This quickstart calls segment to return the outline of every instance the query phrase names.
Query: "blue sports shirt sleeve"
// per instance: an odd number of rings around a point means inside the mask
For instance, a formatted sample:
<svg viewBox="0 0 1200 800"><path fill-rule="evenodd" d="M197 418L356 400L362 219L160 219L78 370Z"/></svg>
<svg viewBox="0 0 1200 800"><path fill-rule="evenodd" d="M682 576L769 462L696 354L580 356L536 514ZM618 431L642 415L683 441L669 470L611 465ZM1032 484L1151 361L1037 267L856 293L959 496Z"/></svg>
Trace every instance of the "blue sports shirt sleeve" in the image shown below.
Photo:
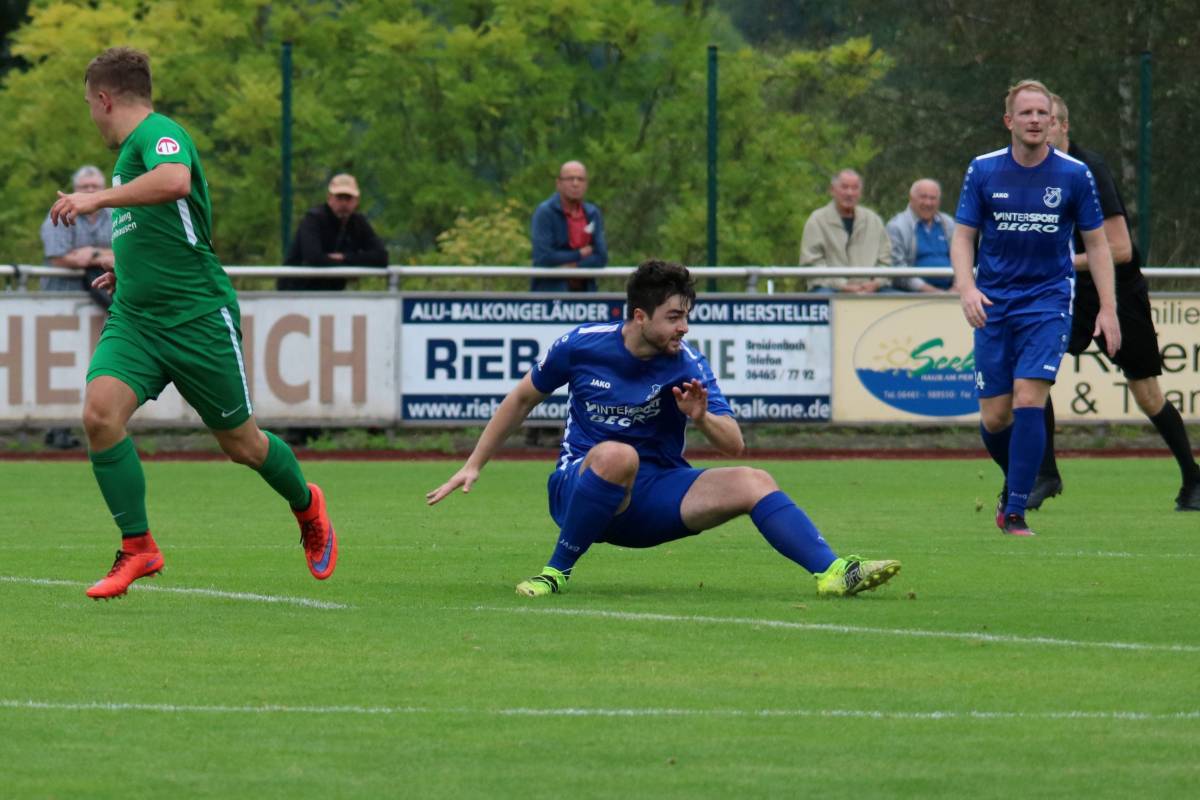
<svg viewBox="0 0 1200 800"><path fill-rule="evenodd" d="M724 416L732 416L733 412L717 382L715 376L706 360L702 354L696 353L696 365L700 374L699 379L708 392L708 400L707 409L709 413Z"/></svg>
<svg viewBox="0 0 1200 800"><path fill-rule="evenodd" d="M1077 198L1075 211L1077 227L1082 231L1090 231L1102 226L1104 217L1101 208L1097 189L1090 170L1079 170L1075 174L1072 192L1073 197Z"/></svg>
<svg viewBox="0 0 1200 800"><path fill-rule="evenodd" d="M570 353L572 340L570 332L555 340L531 371L531 380L535 388L544 394L550 394L570 380Z"/></svg>
<svg viewBox="0 0 1200 800"><path fill-rule="evenodd" d="M979 229L982 219L982 204L980 190L980 179L978 167L978 158L971 162L965 175L959 203L955 217L955 222Z"/></svg>

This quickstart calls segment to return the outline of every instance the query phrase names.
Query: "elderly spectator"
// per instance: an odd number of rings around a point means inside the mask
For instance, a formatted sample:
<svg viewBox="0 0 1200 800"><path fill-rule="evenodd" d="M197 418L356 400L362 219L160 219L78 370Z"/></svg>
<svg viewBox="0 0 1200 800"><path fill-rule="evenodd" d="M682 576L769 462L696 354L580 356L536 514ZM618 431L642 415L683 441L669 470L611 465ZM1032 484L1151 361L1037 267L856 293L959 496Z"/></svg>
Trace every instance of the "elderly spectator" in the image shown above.
<svg viewBox="0 0 1200 800"><path fill-rule="evenodd" d="M354 176L344 173L333 176L329 183L326 202L309 210L301 221L284 262L287 266L330 267L354 266L387 267L388 254L385 246L365 216L357 211L360 199L360 189ZM335 291L345 289L345 278L280 278L276 287L281 290L318 290Z"/></svg>
<svg viewBox="0 0 1200 800"><path fill-rule="evenodd" d="M588 183L587 169L580 161L568 161L561 166L556 183L556 192L536 208L531 220L532 265L536 267L573 267L594 268L607 266L608 256L602 214L595 205L584 201ZM596 291L596 281L589 279L568 279L534 278L531 283L531 291Z"/></svg>
<svg viewBox="0 0 1200 800"><path fill-rule="evenodd" d="M862 191L862 177L853 169L843 169L832 178L830 185L831 202L813 212L805 223L801 245L800 266L843 267L889 266L891 259L891 245L882 220L877 213L859 204ZM822 278L810 281L810 290L827 293L839 292L872 293L891 284L886 278L859 279L837 278Z"/></svg>
<svg viewBox="0 0 1200 800"><path fill-rule="evenodd" d="M46 291L76 291L87 290L101 307L107 309L112 301L111 294L104 290L91 290L89 272L97 274L105 268L111 269L113 265L111 209L103 208L88 215L80 215L72 226L55 226L48 214L40 229L46 265L78 270L79 276L43 278L41 288ZM86 165L79 168L72 177L73 191L79 193L94 193L106 188L107 181L100 169L92 165ZM70 449L80 446L80 441L70 428L54 428L46 432L45 444L56 449Z"/></svg>
<svg viewBox="0 0 1200 800"><path fill-rule="evenodd" d="M921 267L932 266L950 266L949 244L955 224L953 218L940 210L941 188L936 180L925 178L914 181L910 189L908 207L887 222L887 232L892 244L892 265ZM925 278L915 277L894 279L894 285L900 290L931 293L941 293L951 289L954 280L950 276Z"/></svg>

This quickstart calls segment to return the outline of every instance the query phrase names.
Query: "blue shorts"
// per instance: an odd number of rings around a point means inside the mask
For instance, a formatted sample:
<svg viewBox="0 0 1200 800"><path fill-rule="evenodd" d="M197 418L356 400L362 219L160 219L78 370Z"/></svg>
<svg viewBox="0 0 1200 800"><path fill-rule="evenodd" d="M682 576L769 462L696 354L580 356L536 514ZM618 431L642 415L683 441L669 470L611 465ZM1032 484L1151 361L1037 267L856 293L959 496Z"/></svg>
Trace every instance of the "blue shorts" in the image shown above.
<svg viewBox="0 0 1200 800"><path fill-rule="evenodd" d="M684 495L704 470L687 467L664 468L643 464L638 469L629 506L626 510L616 515L597 541L633 548L650 547L700 533L688 529L684 524L681 515L681 506ZM547 486L550 513L556 524L562 527L570 500L578 484L583 457L571 461L550 475Z"/></svg>
<svg viewBox="0 0 1200 800"><path fill-rule="evenodd" d="M1041 379L1054 384L1060 364L1069 343L1072 323L1071 316L1055 312L1011 316L997 321L988 321L985 326L974 330L975 378L978 398L984 399L1012 393L1014 379Z"/></svg>

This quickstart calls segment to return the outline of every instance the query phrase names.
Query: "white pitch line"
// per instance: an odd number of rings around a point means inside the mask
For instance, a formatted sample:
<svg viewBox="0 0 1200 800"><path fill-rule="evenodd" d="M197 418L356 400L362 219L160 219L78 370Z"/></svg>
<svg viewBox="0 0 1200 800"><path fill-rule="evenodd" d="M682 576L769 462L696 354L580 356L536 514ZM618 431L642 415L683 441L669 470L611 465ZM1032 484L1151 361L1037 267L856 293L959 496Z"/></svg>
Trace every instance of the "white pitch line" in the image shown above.
<svg viewBox="0 0 1200 800"><path fill-rule="evenodd" d="M950 720L1111 720L1134 721L1185 721L1200 720L1200 710L1167 712L1061 710L1040 712L966 710L905 711L860 709L726 709L640 708L471 708L459 707L439 708L408 706L370 706L200 705L104 702L67 703L23 699L0 699L0 708L17 711L150 712L169 714L296 714L319 715L451 715L492 717L661 718L683 717L742 718L797 718L937 721Z"/></svg>
<svg viewBox="0 0 1200 800"><path fill-rule="evenodd" d="M1003 644L1034 645L1138 651L1200 653L1200 645L1092 641L1010 635L900 628L885 628L817 623L807 623L767 619L625 612L601 610L475 606L473 610L506 613L551 615L613 619L636 622L659 622L733 625L822 632L883 635L919 638L940 638Z"/></svg>
<svg viewBox="0 0 1200 800"><path fill-rule="evenodd" d="M270 595L240 592L231 592L205 588L171 587L150 585L135 583L130 586L130 591L158 592L200 596L242 601L289 605L326 610L345 610L353 607L341 603L280 595ZM0 575L0 583L9 583L40 586L88 587L92 584L75 581Z"/></svg>

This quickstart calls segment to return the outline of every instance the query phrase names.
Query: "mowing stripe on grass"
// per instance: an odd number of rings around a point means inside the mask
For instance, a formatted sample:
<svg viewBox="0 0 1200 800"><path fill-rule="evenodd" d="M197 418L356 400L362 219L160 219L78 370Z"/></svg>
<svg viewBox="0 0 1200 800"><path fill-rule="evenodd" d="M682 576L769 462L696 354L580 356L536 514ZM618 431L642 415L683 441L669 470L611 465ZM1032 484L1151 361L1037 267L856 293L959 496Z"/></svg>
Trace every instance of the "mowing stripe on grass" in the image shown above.
<svg viewBox="0 0 1200 800"><path fill-rule="evenodd" d="M771 717L914 720L1113 720L1146 721L1200 720L1200 710L1171 712L1105 711L1066 710L1038 712L968 710L900 711L860 709L767 709L595 708L467 708L461 707L439 708L411 706L302 706L268 705L241 706L100 702L69 703L32 700L0 699L0 709L24 711L48 711L153 712L169 714L294 714L327 715L455 715L495 717L679 717L760 718Z"/></svg>
<svg viewBox="0 0 1200 800"><path fill-rule="evenodd" d="M1140 651L1200 653L1200 645L1127 642L1108 642L1060 639L1048 637L1026 636L897 628L884 628L817 623L807 623L767 619L625 612L601 610L506 607L474 606L473 611L600 618L637 622L659 622L733 625L823 632L883 635L922 638L941 638L1004 644L1029 645Z"/></svg>
<svg viewBox="0 0 1200 800"><path fill-rule="evenodd" d="M158 586L134 583L129 587L131 591L159 592L210 597L222 599L278 604L284 604L326 610L345 610L353 607L341 603L288 596L223 591L214 589ZM40 586L88 587L92 584L75 581L0 575L0 583L9 583Z"/></svg>

